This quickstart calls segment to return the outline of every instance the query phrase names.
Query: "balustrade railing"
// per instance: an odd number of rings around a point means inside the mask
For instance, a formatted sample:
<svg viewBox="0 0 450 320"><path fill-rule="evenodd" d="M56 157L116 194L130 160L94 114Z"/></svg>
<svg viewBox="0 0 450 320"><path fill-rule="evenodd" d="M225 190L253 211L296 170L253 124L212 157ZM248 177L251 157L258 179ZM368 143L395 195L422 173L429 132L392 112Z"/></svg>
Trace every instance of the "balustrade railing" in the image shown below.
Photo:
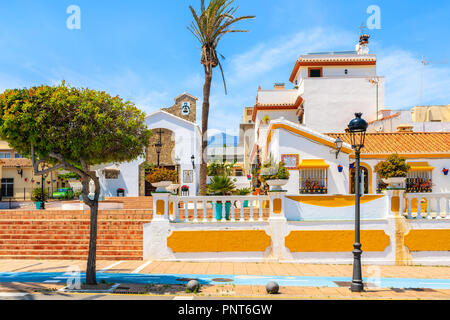
<svg viewBox="0 0 450 320"><path fill-rule="evenodd" d="M405 195L406 201L406 212L409 219L420 219L424 218L431 219L439 219L443 218L450 219L450 206L449 208L450 193L409 193Z"/></svg>
<svg viewBox="0 0 450 320"><path fill-rule="evenodd" d="M222 222L243 222L264 221L268 219L269 215L269 204L270 198L267 196L172 196L169 200L169 206L171 207L170 220L174 222L191 222L195 223Z"/></svg>

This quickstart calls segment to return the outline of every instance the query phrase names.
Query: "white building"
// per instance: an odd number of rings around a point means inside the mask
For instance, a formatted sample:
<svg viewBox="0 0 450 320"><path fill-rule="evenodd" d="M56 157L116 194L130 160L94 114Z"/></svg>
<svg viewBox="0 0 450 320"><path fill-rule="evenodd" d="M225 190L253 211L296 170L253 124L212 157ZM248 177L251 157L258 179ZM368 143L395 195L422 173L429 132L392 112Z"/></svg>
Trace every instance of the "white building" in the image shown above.
<svg viewBox="0 0 450 320"><path fill-rule="evenodd" d="M365 120L371 123L376 123L377 114L383 114L385 120L389 119L384 106L384 78L376 73L376 55L368 53L368 36L362 35L355 52L336 52L301 55L296 62L289 80L295 85L294 89L285 89L285 84L275 84L274 90L258 90L256 102L252 110L252 120L254 124L254 130L250 131L254 138L248 140L253 141L247 162L255 165L272 159L276 162L284 161L290 172L290 179L285 188L290 195L307 194L349 194L354 193L353 163L354 155L351 149L349 135L345 133L348 124L356 112L362 112ZM419 179L433 183L432 192L450 192L450 181L442 170L450 168L450 133L444 128L441 132L429 133L407 131L396 133L394 129L382 134L369 129L366 138L365 147L362 151L362 168L364 175L364 188L366 194L376 194L381 192L381 182L373 171L376 164L394 152L406 158L412 168L408 176L408 191L413 191L413 182ZM412 115L409 111L410 123L423 116L424 112L415 110ZM345 142L338 154L334 142L338 137ZM430 124L440 126L443 122L433 122L434 118L427 118ZM418 126L415 131L422 131ZM432 115L437 116L435 110Z"/></svg>

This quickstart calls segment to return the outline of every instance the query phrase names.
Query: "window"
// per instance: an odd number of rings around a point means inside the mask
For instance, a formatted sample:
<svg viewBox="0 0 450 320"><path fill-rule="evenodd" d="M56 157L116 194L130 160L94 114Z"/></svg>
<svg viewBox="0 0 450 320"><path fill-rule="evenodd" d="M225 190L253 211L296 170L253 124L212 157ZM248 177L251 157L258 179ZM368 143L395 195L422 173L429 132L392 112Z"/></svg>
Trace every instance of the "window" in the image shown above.
<svg viewBox="0 0 450 320"><path fill-rule="evenodd" d="M309 77L322 77L322 68L311 68L307 71L309 71Z"/></svg>
<svg viewBox="0 0 450 320"><path fill-rule="evenodd" d="M411 171L407 173L406 184L406 192L411 193L421 193L432 192L432 180L431 171Z"/></svg>
<svg viewBox="0 0 450 320"><path fill-rule="evenodd" d="M0 158L5 158L3 159L7 158L11 158L11 153L9 152L0 152Z"/></svg>
<svg viewBox="0 0 450 320"><path fill-rule="evenodd" d="M300 169L300 194L327 194L327 168L307 168L305 169Z"/></svg>
<svg viewBox="0 0 450 320"><path fill-rule="evenodd" d="M15 153L14 157L17 158L22 158L21 154Z"/></svg>
<svg viewBox="0 0 450 320"><path fill-rule="evenodd" d="M2 178L1 181L1 196L4 197L13 197L14 193L14 179L12 178Z"/></svg>
<svg viewBox="0 0 450 320"><path fill-rule="evenodd" d="M345 69L345 73L347 76L348 73L348 69Z"/></svg>

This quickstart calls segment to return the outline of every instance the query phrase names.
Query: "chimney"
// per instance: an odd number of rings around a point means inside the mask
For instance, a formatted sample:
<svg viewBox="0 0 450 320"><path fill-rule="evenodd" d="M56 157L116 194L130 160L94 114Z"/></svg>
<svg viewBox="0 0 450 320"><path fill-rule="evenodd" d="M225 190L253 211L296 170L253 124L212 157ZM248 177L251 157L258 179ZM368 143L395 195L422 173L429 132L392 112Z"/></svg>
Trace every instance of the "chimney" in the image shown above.
<svg viewBox="0 0 450 320"><path fill-rule="evenodd" d="M360 37L359 43L356 46L356 48L357 54L362 55L369 54L369 47L368 47L370 35L366 34L361 34Z"/></svg>
<svg viewBox="0 0 450 320"><path fill-rule="evenodd" d="M274 90L284 90L285 88L285 83L275 83L274 86Z"/></svg>

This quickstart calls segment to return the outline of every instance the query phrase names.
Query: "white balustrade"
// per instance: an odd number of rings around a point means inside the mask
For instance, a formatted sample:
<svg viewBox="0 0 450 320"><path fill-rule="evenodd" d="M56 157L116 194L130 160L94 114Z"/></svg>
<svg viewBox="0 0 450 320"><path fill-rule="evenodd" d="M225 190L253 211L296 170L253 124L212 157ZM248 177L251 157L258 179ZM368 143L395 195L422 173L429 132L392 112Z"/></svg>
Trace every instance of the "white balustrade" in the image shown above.
<svg viewBox="0 0 450 320"><path fill-rule="evenodd" d="M171 221L176 222L194 223L221 222L234 222L238 221L255 222L254 213L257 212L258 216L258 221L264 221L263 201L270 201L269 196L171 196L169 200L172 205ZM245 216L246 213L250 213L247 220ZM180 218L182 212L183 219ZM269 216L268 211L266 218ZM236 216L239 212L239 217ZM192 216L188 217L190 213Z"/></svg>
<svg viewBox="0 0 450 320"><path fill-rule="evenodd" d="M443 218L450 219L450 212L449 207L450 193L408 193L404 196L406 197L407 215L409 219L420 219L424 218L429 219L441 219ZM426 201L426 212L422 212L422 201ZM413 200L415 199L417 203L417 209L413 211Z"/></svg>

